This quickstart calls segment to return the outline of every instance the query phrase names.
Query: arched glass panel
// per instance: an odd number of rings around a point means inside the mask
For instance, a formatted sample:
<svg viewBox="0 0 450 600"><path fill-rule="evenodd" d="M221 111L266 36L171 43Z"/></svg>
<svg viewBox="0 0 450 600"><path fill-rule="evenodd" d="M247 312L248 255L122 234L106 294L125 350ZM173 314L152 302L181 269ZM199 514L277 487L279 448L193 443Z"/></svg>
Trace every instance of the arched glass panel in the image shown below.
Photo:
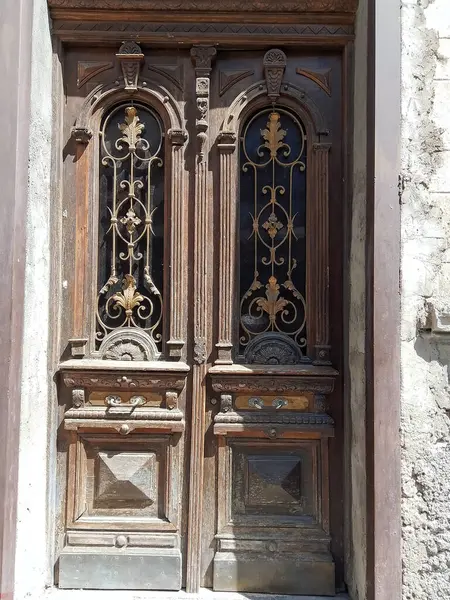
<svg viewBox="0 0 450 600"><path fill-rule="evenodd" d="M288 110L267 108L252 116L243 127L240 144L240 353L247 362L292 363L302 361L306 352L306 203L306 136L304 126L297 117ZM266 349L260 344L267 340Z"/></svg>
<svg viewBox="0 0 450 600"><path fill-rule="evenodd" d="M99 228L98 289L96 338L97 348L109 333L121 327L135 327L146 331L159 347L162 343L164 236L164 206L163 137L161 121L151 109L138 103L120 105L111 110L103 120L100 135Z"/></svg>

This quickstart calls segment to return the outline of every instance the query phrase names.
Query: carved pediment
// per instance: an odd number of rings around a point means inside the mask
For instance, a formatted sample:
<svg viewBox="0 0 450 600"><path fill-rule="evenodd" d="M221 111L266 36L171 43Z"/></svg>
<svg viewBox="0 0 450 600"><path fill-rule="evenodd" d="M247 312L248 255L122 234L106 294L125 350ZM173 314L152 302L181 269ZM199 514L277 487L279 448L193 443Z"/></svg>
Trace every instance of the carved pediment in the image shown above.
<svg viewBox="0 0 450 600"><path fill-rule="evenodd" d="M109 10L143 10L166 11L180 11L217 12L217 3L212 0L187 0L183 2L176 0L48 0L48 5L52 8ZM292 13L313 12L328 13L353 13L357 10L358 0L282 0L278 2L271 0L249 0L242 2L242 0L222 0L220 4L220 10L226 12L262 12L271 13L275 12Z"/></svg>

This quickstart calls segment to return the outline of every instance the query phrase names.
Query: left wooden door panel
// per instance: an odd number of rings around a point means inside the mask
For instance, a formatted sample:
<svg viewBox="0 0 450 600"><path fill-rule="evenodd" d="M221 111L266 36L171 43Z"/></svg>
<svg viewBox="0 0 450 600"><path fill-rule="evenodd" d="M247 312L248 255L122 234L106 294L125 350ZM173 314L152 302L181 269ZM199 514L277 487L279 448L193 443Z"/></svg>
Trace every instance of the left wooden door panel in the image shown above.
<svg viewBox="0 0 450 600"><path fill-rule="evenodd" d="M178 590L183 586L183 551L185 508L182 501L185 482L183 466L186 437L186 381L190 368L186 365L185 273L185 191L184 154L187 137L182 109L186 53L153 53L151 58L134 42L127 42L115 49L65 48L64 178L63 254L61 266L66 290L61 311L61 361L59 371L61 478L65 493L56 574L60 588Z"/></svg>

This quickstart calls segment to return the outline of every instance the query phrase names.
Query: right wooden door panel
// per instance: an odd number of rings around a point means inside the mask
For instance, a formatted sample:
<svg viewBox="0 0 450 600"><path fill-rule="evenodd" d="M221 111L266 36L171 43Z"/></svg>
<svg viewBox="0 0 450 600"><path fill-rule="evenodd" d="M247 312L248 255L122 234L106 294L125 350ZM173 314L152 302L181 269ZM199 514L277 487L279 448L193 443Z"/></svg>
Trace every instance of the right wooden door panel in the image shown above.
<svg viewBox="0 0 450 600"><path fill-rule="evenodd" d="M211 137L218 142L211 148L210 161L215 193L213 227L219 268L213 271L218 313L213 319L217 356L208 373L210 385L207 408L203 549L203 585L222 591L333 595L342 582L342 501L340 485L342 453L341 391L339 387L341 313L340 298L342 197L341 61L339 55L311 54L277 49L257 52L218 52L211 78Z"/></svg>

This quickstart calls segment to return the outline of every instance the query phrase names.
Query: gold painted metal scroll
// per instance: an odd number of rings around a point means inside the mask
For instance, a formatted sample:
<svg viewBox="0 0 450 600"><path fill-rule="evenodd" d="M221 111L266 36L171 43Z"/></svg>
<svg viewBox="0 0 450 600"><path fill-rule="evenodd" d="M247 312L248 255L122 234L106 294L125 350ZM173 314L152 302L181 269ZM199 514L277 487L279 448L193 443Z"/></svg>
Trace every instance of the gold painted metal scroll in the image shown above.
<svg viewBox="0 0 450 600"><path fill-rule="evenodd" d="M274 333L292 340L296 345L301 357L306 351L306 306L305 295L306 247L305 243L306 211L306 136L302 124L293 114L282 109L264 110L253 117L244 128L241 140L241 284L240 319L240 349L243 353L253 339L263 334Z"/></svg>
<svg viewBox="0 0 450 600"><path fill-rule="evenodd" d="M161 326L163 310L160 283L155 280L153 271L161 270L162 253L159 249L163 238L155 240L155 219L157 212L159 221L158 229L163 229L162 180L162 145L163 137L159 119L146 107L139 105L122 105L108 114L101 129L100 217L99 228L99 291L97 299L97 313L96 342L98 346L110 332L120 327L140 328L148 334L157 345L162 341ZM153 254L158 253L159 265L152 269Z"/></svg>

